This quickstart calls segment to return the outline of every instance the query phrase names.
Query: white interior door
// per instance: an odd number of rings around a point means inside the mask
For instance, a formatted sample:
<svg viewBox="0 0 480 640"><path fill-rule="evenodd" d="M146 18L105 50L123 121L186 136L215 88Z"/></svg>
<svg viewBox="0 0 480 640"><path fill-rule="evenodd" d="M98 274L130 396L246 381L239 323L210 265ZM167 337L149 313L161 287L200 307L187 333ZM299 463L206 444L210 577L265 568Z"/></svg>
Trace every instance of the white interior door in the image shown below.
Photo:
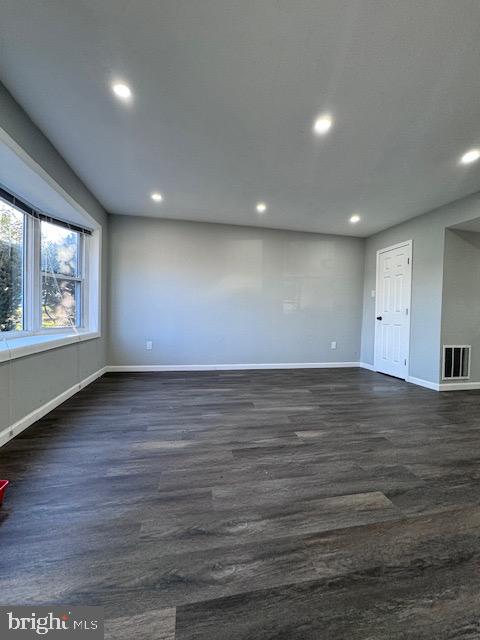
<svg viewBox="0 0 480 640"><path fill-rule="evenodd" d="M411 288L412 258L412 241L407 241L377 252L377 261L375 339L375 370L384 373L404 379L408 376L409 344L410 338L410 310Z"/></svg>

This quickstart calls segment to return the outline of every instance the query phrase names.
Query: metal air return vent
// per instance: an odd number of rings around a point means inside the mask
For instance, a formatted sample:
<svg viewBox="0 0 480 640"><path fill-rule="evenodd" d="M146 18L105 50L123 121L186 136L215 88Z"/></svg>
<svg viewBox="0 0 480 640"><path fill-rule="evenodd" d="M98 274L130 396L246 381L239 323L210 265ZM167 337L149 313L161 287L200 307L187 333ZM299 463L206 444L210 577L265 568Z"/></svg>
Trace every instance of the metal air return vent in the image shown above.
<svg viewBox="0 0 480 640"><path fill-rule="evenodd" d="M443 345L443 355L442 378L444 379L466 379L470 378L471 345Z"/></svg>

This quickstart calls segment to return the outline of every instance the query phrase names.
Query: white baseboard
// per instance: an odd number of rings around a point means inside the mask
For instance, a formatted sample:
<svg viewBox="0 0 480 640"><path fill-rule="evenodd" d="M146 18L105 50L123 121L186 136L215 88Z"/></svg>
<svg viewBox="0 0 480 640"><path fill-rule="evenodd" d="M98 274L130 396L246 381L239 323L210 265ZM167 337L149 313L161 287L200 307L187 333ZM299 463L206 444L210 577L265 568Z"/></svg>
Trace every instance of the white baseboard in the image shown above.
<svg viewBox="0 0 480 640"><path fill-rule="evenodd" d="M359 365L360 368L363 368L371 371L375 371L374 365L368 363L360 362Z"/></svg>
<svg viewBox="0 0 480 640"><path fill-rule="evenodd" d="M417 378L415 377L409 376L406 378L406 382L407 382L436 391L440 391L440 385L437 383L432 382L427 380Z"/></svg>
<svg viewBox="0 0 480 640"><path fill-rule="evenodd" d="M225 364L191 365L111 365L106 368L110 372L152 372L193 371L209 371L224 370L228 371L241 370L274 369L328 368L359 368L360 362L331 362L311 363L307 363L272 363L250 364Z"/></svg>
<svg viewBox="0 0 480 640"><path fill-rule="evenodd" d="M104 367L97 371L49 401L10 426L0 432L0 447L16 436L37 421L85 387L108 371L108 367Z"/></svg>
<svg viewBox="0 0 480 640"><path fill-rule="evenodd" d="M480 389L480 382L458 382L454 383L440 383L439 388L440 391L459 391L476 390Z"/></svg>
<svg viewBox="0 0 480 640"><path fill-rule="evenodd" d="M425 380L413 377L407 377L406 381L426 388L441 392L448 391L457 391L480 390L480 382L463 382L441 383L434 383L430 381Z"/></svg>
<svg viewBox="0 0 480 640"><path fill-rule="evenodd" d="M441 385L422 379L411 376L406 376L405 382L417 385L426 388L437 391L443 390L445 389L440 389ZM362 362L358 364L360 367L371 371L375 371L374 366L368 363L362 363Z"/></svg>

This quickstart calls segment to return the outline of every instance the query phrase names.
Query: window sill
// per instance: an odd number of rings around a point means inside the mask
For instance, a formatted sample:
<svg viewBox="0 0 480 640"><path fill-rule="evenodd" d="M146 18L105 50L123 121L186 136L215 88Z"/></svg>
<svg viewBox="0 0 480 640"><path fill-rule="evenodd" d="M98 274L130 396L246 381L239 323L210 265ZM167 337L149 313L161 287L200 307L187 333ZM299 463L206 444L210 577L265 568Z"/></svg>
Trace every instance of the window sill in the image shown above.
<svg viewBox="0 0 480 640"><path fill-rule="evenodd" d="M0 362L3 362L53 349L80 342L100 337L99 331L80 331L76 333L66 332L67 333L41 334L18 337L4 338L0 335Z"/></svg>

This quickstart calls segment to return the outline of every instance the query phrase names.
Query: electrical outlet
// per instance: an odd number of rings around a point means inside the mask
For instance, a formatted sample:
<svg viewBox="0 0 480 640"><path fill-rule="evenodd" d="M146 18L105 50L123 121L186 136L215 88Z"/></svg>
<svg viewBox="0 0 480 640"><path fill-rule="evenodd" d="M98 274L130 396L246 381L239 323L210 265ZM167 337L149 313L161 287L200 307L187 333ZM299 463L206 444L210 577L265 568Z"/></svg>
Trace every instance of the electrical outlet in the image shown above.
<svg viewBox="0 0 480 640"><path fill-rule="evenodd" d="M331 344L331 349L333 350L337 348L337 343L336 341L332 341Z"/></svg>
<svg viewBox="0 0 480 640"><path fill-rule="evenodd" d="M151 351L153 347L153 342L150 340L146 340L146 345L145 347L147 351Z"/></svg>

